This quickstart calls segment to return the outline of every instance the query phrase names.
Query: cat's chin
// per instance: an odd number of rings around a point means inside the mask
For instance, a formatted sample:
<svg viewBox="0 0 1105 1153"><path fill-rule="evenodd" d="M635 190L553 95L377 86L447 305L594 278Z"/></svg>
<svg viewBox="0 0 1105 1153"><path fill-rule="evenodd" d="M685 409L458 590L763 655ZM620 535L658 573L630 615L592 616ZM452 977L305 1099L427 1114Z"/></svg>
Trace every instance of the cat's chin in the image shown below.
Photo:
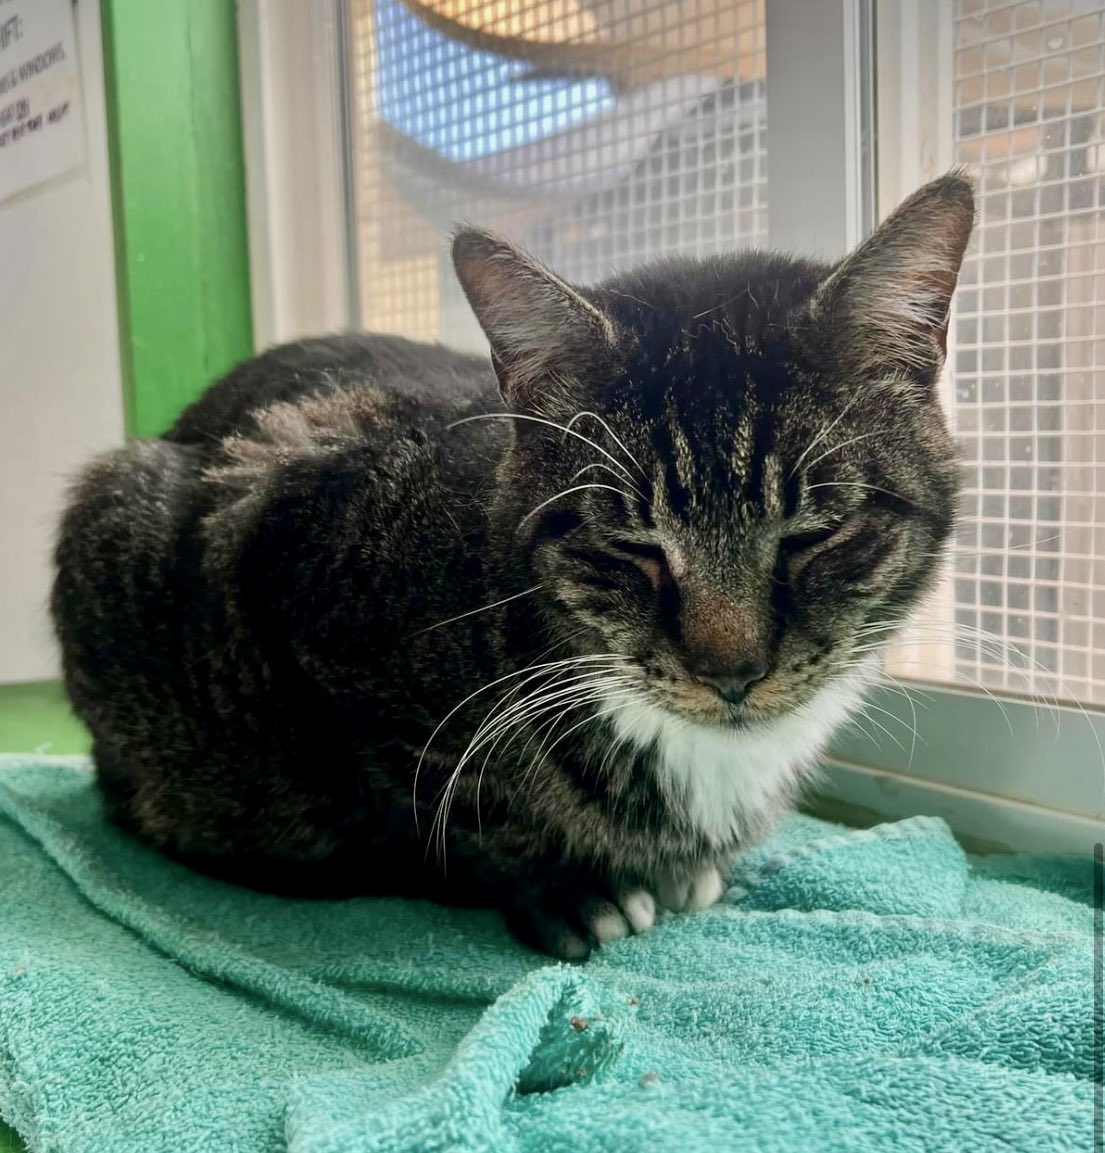
<svg viewBox="0 0 1105 1153"><path fill-rule="evenodd" d="M698 726L721 734L749 732L760 729L771 723L771 718L753 715L746 709L732 709L725 713L713 714L704 716L685 713L675 707L664 710L685 723Z"/></svg>
<svg viewBox="0 0 1105 1153"><path fill-rule="evenodd" d="M649 704L668 718L671 723L695 727L714 734L739 734L765 731L796 710L790 708L770 713L745 706L724 706L712 708L685 708L677 701L658 700Z"/></svg>
<svg viewBox="0 0 1105 1153"><path fill-rule="evenodd" d="M678 808L707 841L721 850L730 848L792 801L813 771L832 731L848 717L861 699L862 689L858 677L827 683L806 703L770 718L752 720L743 726L692 719L650 699L643 692L628 704L622 699L610 718L616 740L649 755L653 772L673 808Z"/></svg>

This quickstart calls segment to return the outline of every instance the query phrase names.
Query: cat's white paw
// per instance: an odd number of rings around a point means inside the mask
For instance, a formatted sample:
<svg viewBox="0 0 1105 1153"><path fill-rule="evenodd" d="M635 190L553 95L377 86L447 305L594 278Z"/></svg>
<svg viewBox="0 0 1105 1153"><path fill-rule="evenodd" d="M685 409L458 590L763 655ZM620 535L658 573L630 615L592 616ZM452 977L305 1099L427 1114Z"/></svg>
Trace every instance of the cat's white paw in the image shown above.
<svg viewBox="0 0 1105 1153"><path fill-rule="evenodd" d="M630 929L627 921L621 910L612 906L591 917L588 926L596 941L601 944L620 939L630 934Z"/></svg>
<svg viewBox="0 0 1105 1153"><path fill-rule="evenodd" d="M655 921L656 911L656 903L652 893L639 888L624 895L620 902L623 913L631 928L633 933L638 934L650 929Z"/></svg>
<svg viewBox="0 0 1105 1153"><path fill-rule="evenodd" d="M607 905L591 917L589 927L596 940L601 944L646 931L655 922L656 904L652 894L645 890L637 889L620 894L616 904Z"/></svg>
<svg viewBox="0 0 1105 1153"><path fill-rule="evenodd" d="M726 890L725 882L719 869L711 865L690 876L669 874L659 877L656 886L656 897L663 908L676 912L703 909L717 902Z"/></svg>

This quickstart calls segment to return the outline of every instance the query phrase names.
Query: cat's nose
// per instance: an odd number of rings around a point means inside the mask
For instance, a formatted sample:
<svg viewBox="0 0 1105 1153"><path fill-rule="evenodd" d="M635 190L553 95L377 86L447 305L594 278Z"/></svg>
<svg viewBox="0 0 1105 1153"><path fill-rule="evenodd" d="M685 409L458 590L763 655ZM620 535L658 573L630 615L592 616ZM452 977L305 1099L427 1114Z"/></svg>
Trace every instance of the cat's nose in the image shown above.
<svg viewBox="0 0 1105 1153"><path fill-rule="evenodd" d="M767 668L758 661L747 661L723 673L697 669L694 673L697 680L712 687L727 704L736 705L742 703L752 686L767 675Z"/></svg>

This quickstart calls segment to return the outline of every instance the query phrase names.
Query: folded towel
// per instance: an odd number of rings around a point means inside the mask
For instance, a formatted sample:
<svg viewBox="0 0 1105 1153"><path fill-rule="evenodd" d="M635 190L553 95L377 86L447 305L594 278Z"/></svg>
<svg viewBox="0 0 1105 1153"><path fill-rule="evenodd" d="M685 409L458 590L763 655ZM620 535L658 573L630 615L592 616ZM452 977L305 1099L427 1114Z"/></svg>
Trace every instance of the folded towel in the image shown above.
<svg viewBox="0 0 1105 1153"><path fill-rule="evenodd" d="M297 901L240 891L166 861L105 824L85 765L31 758L0 758L0 1113L34 1150L85 1153L177 1153L181 1150L315 1153L593 1150L864 1151L1090 1149L1093 1105L1093 863L966 858L942 822L922 817L856 833L796 815L739 863L719 906L693 915L665 916L649 934L605 946L584 966L553 965L511 940L496 914L401 900Z"/></svg>

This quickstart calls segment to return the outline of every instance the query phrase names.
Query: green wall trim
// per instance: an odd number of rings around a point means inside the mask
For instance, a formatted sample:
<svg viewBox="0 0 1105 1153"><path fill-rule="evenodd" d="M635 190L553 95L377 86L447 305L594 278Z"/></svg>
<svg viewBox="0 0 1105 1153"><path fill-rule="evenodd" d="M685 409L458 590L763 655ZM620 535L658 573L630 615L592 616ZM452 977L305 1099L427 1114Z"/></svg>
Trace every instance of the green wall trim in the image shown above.
<svg viewBox="0 0 1105 1153"><path fill-rule="evenodd" d="M20 1140L14 1131L0 1121L0 1153L23 1153L25 1147Z"/></svg>
<svg viewBox="0 0 1105 1153"><path fill-rule="evenodd" d="M157 436L208 383L253 352L240 103L236 4L232 0L101 0L125 415L129 436Z"/></svg>
<svg viewBox="0 0 1105 1153"><path fill-rule="evenodd" d="M56 681L0 685L0 752L32 752L39 750L53 754L83 753L90 749L90 736L71 711L61 684Z"/></svg>

